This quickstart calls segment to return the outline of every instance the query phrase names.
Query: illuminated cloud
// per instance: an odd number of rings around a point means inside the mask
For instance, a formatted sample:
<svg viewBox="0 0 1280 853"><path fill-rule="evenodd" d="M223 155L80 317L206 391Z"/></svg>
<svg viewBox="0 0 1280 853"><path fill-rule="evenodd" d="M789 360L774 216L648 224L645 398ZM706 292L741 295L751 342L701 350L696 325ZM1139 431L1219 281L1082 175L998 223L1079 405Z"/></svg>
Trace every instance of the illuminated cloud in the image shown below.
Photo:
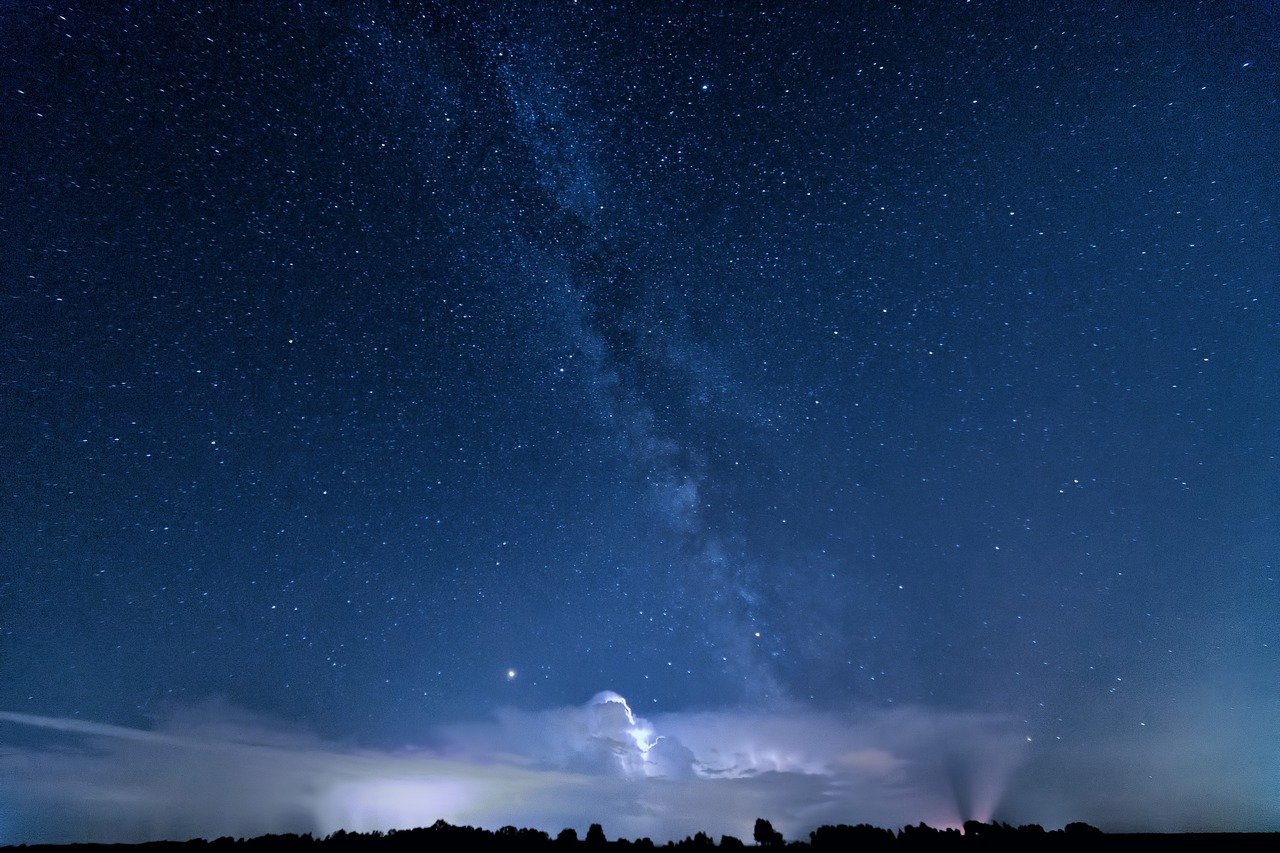
<svg viewBox="0 0 1280 853"><path fill-rule="evenodd" d="M802 837L822 823L955 826L967 819L1046 823L1050 827L1081 818L1115 828L1197 828L1214 813L1252 821L1268 806L1242 796L1254 786L1246 774L1238 792L1210 784L1223 767L1198 771L1174 733L1153 739L1140 768L1178 768L1176 773L1110 780L1109 788L1129 790L1128 797L1094 801L1086 778L1115 745L1078 749L1067 759L1033 747L1008 716L906 708L842 715L799 710L702 712L638 717L621 695L605 690L581 706L535 712L503 711L494 720L429 731L432 751L379 751L338 746L219 704L180 708L149 731L75 720L0 712L0 814L7 815L0 842L118 841L292 832L369 831L432 825L437 819L492 828L513 824L551 831L601 822L611 836L665 840L703 831L749 837L755 817L765 817L790 838ZM1157 794L1180 808L1162 815L1150 811Z"/></svg>
<svg viewBox="0 0 1280 853"><path fill-rule="evenodd" d="M992 803L1020 755L1004 718L908 710L848 718L802 712L669 714L650 721L636 716L622 696L605 690L584 705L532 713L506 711L490 722L445 728L433 733L434 752L383 752L337 747L223 707L201 706L168 716L154 731L16 714L0 714L10 746L3 760L5 810L15 816L0 841L132 840L289 832L364 831L429 825L438 819L494 828L507 823L556 830L602 821L613 835L667 839L703 830L749 836L754 818L767 815L784 833L804 833L823 822L867 821L890 825L924 820L941 825L961 821L956 802ZM969 781L980 788L956 795L955 778L942 770L948 742L968 744Z"/></svg>

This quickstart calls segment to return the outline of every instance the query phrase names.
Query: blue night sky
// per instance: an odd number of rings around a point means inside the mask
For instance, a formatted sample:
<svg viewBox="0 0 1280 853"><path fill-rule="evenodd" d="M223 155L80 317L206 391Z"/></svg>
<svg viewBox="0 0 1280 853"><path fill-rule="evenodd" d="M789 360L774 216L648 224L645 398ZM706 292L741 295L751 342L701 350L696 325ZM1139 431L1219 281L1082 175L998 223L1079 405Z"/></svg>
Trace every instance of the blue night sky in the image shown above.
<svg viewBox="0 0 1280 853"><path fill-rule="evenodd" d="M1280 829L1280 19L1272 2L647 4L182 3L1 5L0 32L0 843L368 829L449 821L669 838L702 829L748 837L757 815L797 838L822 823L1090 822L1109 830Z"/></svg>

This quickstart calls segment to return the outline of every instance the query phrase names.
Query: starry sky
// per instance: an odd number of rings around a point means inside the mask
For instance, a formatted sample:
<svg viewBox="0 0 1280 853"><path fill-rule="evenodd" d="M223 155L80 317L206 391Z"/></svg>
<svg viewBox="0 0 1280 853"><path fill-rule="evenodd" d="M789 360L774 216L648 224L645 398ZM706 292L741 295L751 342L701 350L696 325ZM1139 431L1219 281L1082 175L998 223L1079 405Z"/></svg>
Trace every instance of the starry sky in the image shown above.
<svg viewBox="0 0 1280 853"><path fill-rule="evenodd" d="M0 543L0 843L155 838L464 822L671 837L702 828L747 836L758 814L796 838L823 822L1089 821L1109 829L1280 829L1280 182L1280 13L1272 2L603 4L178 3L0 5ZM222 781L217 809L192 769ZM271 792L233 799L266 775Z"/></svg>

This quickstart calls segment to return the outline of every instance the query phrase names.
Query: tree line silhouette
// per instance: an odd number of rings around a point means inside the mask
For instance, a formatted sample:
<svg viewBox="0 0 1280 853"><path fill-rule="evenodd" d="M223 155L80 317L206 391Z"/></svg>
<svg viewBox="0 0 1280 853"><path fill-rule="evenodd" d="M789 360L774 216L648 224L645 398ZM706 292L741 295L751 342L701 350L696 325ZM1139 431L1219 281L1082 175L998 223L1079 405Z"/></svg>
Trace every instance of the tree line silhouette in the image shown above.
<svg viewBox="0 0 1280 853"><path fill-rule="evenodd" d="M582 840L573 827L562 830L554 838L544 831L507 825L495 831L469 826L454 826L441 819L430 827L361 833L340 830L320 839L309 834L271 834L247 839L224 836L211 841L203 839L110 845L113 851L137 850L141 853L293 853L427 853L461 851L534 851L538 853L593 853L597 851L709 851L715 849L734 851L751 846L799 852L806 850L857 853L924 850L1023 851L1131 850L1136 846L1156 843L1176 849L1186 842L1207 850L1280 850L1280 833L1214 833L1124 834L1105 833L1087 823L1071 822L1061 829L1047 830L1038 825L1012 826L1006 823L966 821L962 828L937 829L922 822L895 831L865 824L821 826L809 833L809 840L788 840L762 817L754 825L752 846L734 836L722 835L718 842L701 830L682 840L656 844L649 838L608 840L600 823L592 824ZM103 845L20 845L0 848L28 853L77 850Z"/></svg>

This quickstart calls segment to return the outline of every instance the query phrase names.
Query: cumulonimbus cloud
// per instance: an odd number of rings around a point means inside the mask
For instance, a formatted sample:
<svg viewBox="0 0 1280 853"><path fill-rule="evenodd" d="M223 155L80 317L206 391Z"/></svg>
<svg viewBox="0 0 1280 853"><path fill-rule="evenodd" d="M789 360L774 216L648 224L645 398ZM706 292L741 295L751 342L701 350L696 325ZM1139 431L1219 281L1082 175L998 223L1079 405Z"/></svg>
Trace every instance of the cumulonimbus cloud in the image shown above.
<svg viewBox="0 0 1280 853"><path fill-rule="evenodd" d="M941 826L990 815L1002 783L1020 760L1019 740L1006 717L907 709L849 717L804 711L761 713L730 711L663 715L650 721L637 717L620 695L605 691L582 706L535 712L502 711L494 720L434 730L432 751L374 751L333 745L224 707L208 706L169 715L150 730L0 712L7 747L0 761L0 800L9 816L0 831L0 843L139 840L291 832L367 831L428 825L439 819L494 828L508 824L555 830L602 821L611 834L660 840L704 832L748 835L755 817L766 816L785 832L802 833L824 822L872 822L890 826L923 820Z"/></svg>
<svg viewBox="0 0 1280 853"><path fill-rule="evenodd" d="M0 712L0 844L89 841L116 842L290 832L372 831L429 825L438 820L493 828L511 824L550 831L602 822L610 835L664 841L702 831L748 837L756 817L765 817L791 839L824 824L865 822L892 828L916 822L950 827L970 818L1057 826L1074 819L1122 830L1275 829L1280 819L1261 779L1275 772L1275 753L1252 750L1253 761L1241 761L1238 741L1261 742L1255 735L1234 734L1210 760L1202 751L1204 726L1195 717L1167 730L1142 727L1151 736L1138 745L1105 738L1071 747L1036 747L1009 716L910 707L830 714L807 709L725 710L637 717L622 696L605 690L581 705L534 712L506 710L485 721L424 731L432 749L374 750L339 745L212 701L174 709L147 730L77 720Z"/></svg>

